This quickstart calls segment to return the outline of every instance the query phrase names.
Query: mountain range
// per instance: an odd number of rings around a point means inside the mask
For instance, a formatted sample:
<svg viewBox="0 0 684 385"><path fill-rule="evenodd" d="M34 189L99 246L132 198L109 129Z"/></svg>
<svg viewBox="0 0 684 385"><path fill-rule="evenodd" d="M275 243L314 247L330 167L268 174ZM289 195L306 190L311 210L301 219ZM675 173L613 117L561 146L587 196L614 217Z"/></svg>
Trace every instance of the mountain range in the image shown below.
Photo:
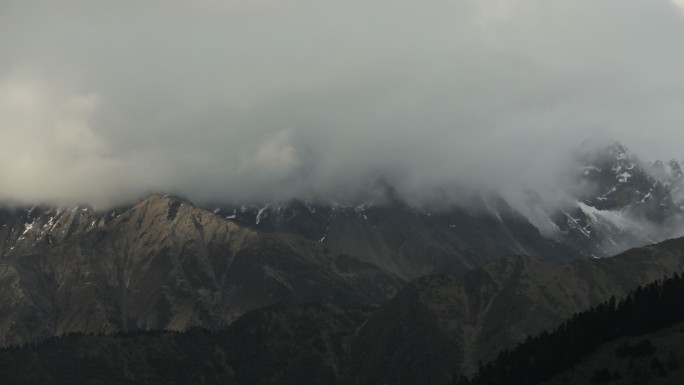
<svg viewBox="0 0 684 385"><path fill-rule="evenodd" d="M0 352L0 371L14 369L12 383L170 383L170 378L181 383L292 384L305 382L313 384L443 384L457 374L474 372L479 361L487 361L530 336L558 325L573 314L675 272L684 271L684 238L665 240L683 235L684 180L679 161L644 163L621 144L578 152L566 179L559 203L549 204L531 190L524 207L513 206L497 193L471 193L457 204L423 205L411 203L382 181L382 198L375 201L337 202L294 199L277 202L196 205L184 198L156 193L134 204L102 211L83 206L67 207L5 205L0 211L0 346L12 347ZM69 360L87 357L84 368Z"/></svg>
<svg viewBox="0 0 684 385"><path fill-rule="evenodd" d="M410 203L384 182L379 185L386 192L378 202L348 203L292 200L254 204L217 205L211 209L218 215L266 232L286 232L319 242L385 268L408 280L427 274L459 274L490 260L506 255L523 254L563 262L585 257L609 257L633 247L643 246L684 235L684 175L678 160L644 162L619 142L606 146L587 146L577 150L554 194L564 198L547 204L536 191L529 190L523 207L513 207L499 194L464 192L465 198L458 203L435 207ZM426 259L416 259L415 255L425 255Z"/></svg>
<svg viewBox="0 0 684 385"><path fill-rule="evenodd" d="M72 332L107 332L143 329L163 329L182 330L188 327L201 326L212 329L226 325L248 310L279 302L360 302L379 303L391 297L403 286L404 281L387 271L354 258L325 248L320 244L284 234L266 234L238 225L176 198L154 195L120 214L98 214L86 209L50 212L36 217L17 238L16 222L6 225L6 242L14 241L0 261L0 301L3 305L0 317L1 344L15 344Z"/></svg>

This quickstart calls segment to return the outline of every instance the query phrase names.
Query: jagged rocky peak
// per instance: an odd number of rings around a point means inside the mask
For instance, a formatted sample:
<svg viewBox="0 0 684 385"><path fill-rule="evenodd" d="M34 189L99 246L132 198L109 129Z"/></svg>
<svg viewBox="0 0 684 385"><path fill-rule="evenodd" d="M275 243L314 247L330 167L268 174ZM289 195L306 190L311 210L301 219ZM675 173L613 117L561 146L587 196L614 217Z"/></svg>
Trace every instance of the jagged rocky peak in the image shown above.
<svg viewBox="0 0 684 385"><path fill-rule="evenodd" d="M641 160L625 146L619 143L601 145L585 142L576 153L577 171L573 176L572 198L576 201L548 215L555 226L555 237L594 256L601 257L614 255L629 248L647 244L678 236L682 234L682 214L684 199L684 191L680 165L678 161L648 163Z"/></svg>
<svg viewBox="0 0 684 385"><path fill-rule="evenodd" d="M583 167L585 177L586 176L596 175L607 170L616 172L620 171L633 169L639 162L638 158L625 146L618 142L616 142L603 146L590 145L586 143L582 144L579 149L577 157Z"/></svg>
<svg viewBox="0 0 684 385"><path fill-rule="evenodd" d="M17 254L38 248L50 247L56 243L84 233L95 228L104 226L110 222L124 210L122 209L114 209L107 211L99 211L87 206L58 207L40 206L36 205L31 207L19 206L8 206L0 208L0 255Z"/></svg>
<svg viewBox="0 0 684 385"><path fill-rule="evenodd" d="M638 163L639 161L638 157L632 153L630 149L624 145L618 142L614 142L609 144L603 145L590 144L587 141L578 147L577 158L584 162L587 167L593 165L595 166L620 164L628 166Z"/></svg>
<svg viewBox="0 0 684 385"><path fill-rule="evenodd" d="M651 171L654 177L664 184L669 185L673 185L680 184L684 182L684 174L682 170L680 162L675 159L671 159L669 162L665 162L658 160L652 163L651 167Z"/></svg>
<svg viewBox="0 0 684 385"><path fill-rule="evenodd" d="M172 195L153 194L132 207L122 207L105 210L98 210L88 206L81 205L68 207L32 206L28 207L20 206L8 206L0 208L0 255L12 255L44 249L71 238L78 237L90 231L103 228L115 221L124 222L134 219L138 226L149 226L154 222L162 225L167 222L172 222L179 214L183 206L197 210L187 199Z"/></svg>
<svg viewBox="0 0 684 385"><path fill-rule="evenodd" d="M152 214L165 216L166 220L171 221L177 217L180 210L183 205L192 206L194 205L188 200L174 195L168 195L154 194L149 196L141 202L136 205L130 210L129 215L144 214Z"/></svg>
<svg viewBox="0 0 684 385"><path fill-rule="evenodd" d="M580 180L584 188L580 200L587 205L600 210L628 210L654 221L661 221L677 210L674 204L666 181L657 176L657 170L662 170L662 174L674 175L674 173L681 172L676 161L666 164L659 162L652 165L643 162L625 146L619 143L614 143L604 148L585 152L579 159L582 165ZM677 168L672 167L671 163L675 164Z"/></svg>
<svg viewBox="0 0 684 385"><path fill-rule="evenodd" d="M673 178L680 179L684 177L684 173L682 171L680 162L679 162L675 159L671 159L669 163L668 163L670 170L670 174L671 174Z"/></svg>
<svg viewBox="0 0 684 385"><path fill-rule="evenodd" d="M253 231L226 220L205 209L196 206L188 200L177 196L153 194L120 215L112 225L110 229L118 232L122 236L137 244L139 239L146 243L162 245L169 242L173 243L180 239L198 242L206 242L226 239L239 233L243 236L249 236Z"/></svg>

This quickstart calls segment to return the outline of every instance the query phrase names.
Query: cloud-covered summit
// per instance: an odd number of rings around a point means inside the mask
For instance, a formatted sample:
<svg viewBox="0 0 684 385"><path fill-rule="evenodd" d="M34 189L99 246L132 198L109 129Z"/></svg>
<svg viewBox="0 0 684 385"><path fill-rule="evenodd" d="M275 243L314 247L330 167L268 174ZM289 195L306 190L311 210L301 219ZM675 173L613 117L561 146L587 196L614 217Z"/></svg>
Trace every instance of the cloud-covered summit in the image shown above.
<svg viewBox="0 0 684 385"><path fill-rule="evenodd" d="M77 0L60 2L7 0L0 5L0 111L0 199L21 201L86 202L99 206L115 204L153 190L181 193L195 200L268 199L291 196L352 197L381 175L404 194L419 195L436 186L466 184L512 191L547 183L577 144L586 138L616 138L646 158L680 158L684 116L684 52L681 48L684 24L681 2L673 0L556 0L465 0L428 2L372 0L337 2L307 1L132 1L106 2Z"/></svg>

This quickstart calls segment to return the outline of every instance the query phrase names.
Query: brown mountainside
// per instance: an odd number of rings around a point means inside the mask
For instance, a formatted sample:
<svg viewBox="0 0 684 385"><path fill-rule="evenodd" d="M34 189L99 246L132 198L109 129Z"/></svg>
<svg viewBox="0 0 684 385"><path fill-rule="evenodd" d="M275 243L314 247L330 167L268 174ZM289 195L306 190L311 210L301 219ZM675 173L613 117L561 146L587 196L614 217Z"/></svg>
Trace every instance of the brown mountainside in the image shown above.
<svg viewBox="0 0 684 385"><path fill-rule="evenodd" d="M213 329L227 325L247 310L275 303L324 302L342 303L351 302L379 303L394 295L403 283L399 278L377 267L329 250L317 243L282 234L264 234L228 221L179 199L156 195L106 221L88 227L77 236L65 237L64 241L45 244L45 236L36 235L34 248L18 245L0 260L0 344L12 344L76 331L91 332L144 329L184 329L191 326L201 326ZM54 233L61 232L58 227L50 230ZM73 222L65 222L65 226L73 226ZM25 237L32 235L30 228Z"/></svg>

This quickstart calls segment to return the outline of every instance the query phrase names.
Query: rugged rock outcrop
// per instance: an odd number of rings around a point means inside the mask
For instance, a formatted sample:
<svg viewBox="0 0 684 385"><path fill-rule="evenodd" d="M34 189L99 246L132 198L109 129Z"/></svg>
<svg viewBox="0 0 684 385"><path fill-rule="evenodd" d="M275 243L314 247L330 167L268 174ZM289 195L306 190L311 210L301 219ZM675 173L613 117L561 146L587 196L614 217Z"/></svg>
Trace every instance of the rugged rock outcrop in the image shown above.
<svg viewBox="0 0 684 385"><path fill-rule="evenodd" d="M545 230L545 235L558 240L588 255L601 258L614 255L633 247L637 247L684 235L684 217L682 209L683 195L681 169L677 161L648 163L641 160L619 142L603 147L586 146L577 155L577 167L571 167L564 190L559 193L567 198L544 208L536 199L531 199L530 211L536 219L532 221Z"/></svg>

